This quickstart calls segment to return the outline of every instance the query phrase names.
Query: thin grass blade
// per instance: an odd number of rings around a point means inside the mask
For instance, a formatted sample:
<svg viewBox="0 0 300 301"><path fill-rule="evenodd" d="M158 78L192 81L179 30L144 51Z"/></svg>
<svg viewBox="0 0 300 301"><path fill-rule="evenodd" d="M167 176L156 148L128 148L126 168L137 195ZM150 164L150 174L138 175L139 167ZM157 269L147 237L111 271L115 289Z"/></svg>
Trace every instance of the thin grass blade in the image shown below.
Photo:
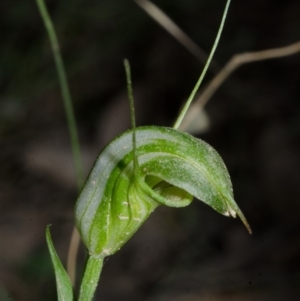
<svg viewBox="0 0 300 301"><path fill-rule="evenodd" d="M72 285L70 279L61 262L57 254L52 241L50 231L50 226L48 225L46 229L46 239L52 262L55 273L56 283L57 287L58 301L73 301L74 299L73 294L73 290Z"/></svg>

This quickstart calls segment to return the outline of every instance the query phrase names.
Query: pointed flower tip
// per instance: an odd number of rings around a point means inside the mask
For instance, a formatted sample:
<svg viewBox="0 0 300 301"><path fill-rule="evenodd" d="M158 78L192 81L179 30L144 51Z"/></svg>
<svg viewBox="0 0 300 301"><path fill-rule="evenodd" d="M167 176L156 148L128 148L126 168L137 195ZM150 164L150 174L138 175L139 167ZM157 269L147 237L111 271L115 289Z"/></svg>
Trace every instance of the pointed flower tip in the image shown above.
<svg viewBox="0 0 300 301"><path fill-rule="evenodd" d="M225 215L230 216L232 216L234 219L238 215L241 220L245 226L248 231L249 234L252 234L252 231L250 226L246 218L242 212L238 207L235 207L234 209L229 206L228 205L228 210Z"/></svg>
<svg viewBox="0 0 300 301"><path fill-rule="evenodd" d="M243 214L241 213L243 212L239 212L233 211L232 209L230 210L225 212L224 215L228 217L230 216L234 218L236 218L236 215L238 215L248 231L249 234L252 234L252 231L250 226L247 220Z"/></svg>
<svg viewBox="0 0 300 301"><path fill-rule="evenodd" d="M249 234L252 234L252 230L247 220L243 214L242 215L238 214L241 220L245 226L248 231Z"/></svg>
<svg viewBox="0 0 300 301"><path fill-rule="evenodd" d="M243 221L245 226L246 226L247 229L249 234L251 235L252 234L252 230L250 226L246 220L244 221Z"/></svg>

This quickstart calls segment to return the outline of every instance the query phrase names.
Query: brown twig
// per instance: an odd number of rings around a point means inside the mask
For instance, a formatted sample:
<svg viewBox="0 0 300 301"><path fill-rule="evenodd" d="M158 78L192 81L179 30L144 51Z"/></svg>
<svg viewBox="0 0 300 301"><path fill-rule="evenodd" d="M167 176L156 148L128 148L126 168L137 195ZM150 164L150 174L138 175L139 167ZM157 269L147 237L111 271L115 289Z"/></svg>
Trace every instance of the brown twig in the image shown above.
<svg viewBox="0 0 300 301"><path fill-rule="evenodd" d="M74 227L72 233L68 251L67 262L67 268L68 274L72 283L73 287L75 286L76 270L76 263L77 255L79 247L80 241L80 237L78 232L75 226Z"/></svg>
<svg viewBox="0 0 300 301"><path fill-rule="evenodd" d="M171 20L169 16L168 16L159 8L154 4L148 0L133 0L148 14L159 24L171 35L191 53L200 61L201 61L204 65L209 55L197 45L188 35ZM213 61L210 66L211 70L215 72L218 72L220 68L217 63Z"/></svg>
<svg viewBox="0 0 300 301"><path fill-rule="evenodd" d="M186 129L189 125L197 116L212 96L220 86L229 76L229 75L239 67L245 64L264 60L278 58L295 54L300 51L300 41L295 43L284 47L255 52L251 52L240 54L234 55L231 59L219 73L214 77L201 94L192 105L190 109L190 113L188 117L184 119L181 125L180 129L182 130Z"/></svg>

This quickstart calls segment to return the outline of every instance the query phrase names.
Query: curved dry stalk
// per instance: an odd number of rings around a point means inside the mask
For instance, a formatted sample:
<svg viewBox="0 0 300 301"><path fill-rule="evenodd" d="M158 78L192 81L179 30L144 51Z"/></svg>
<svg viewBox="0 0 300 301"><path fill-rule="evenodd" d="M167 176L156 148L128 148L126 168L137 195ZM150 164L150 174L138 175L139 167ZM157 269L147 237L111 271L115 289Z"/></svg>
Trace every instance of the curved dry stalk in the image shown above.
<svg viewBox="0 0 300 301"><path fill-rule="evenodd" d="M72 285L75 286L76 274L76 264L77 256L79 248L80 242L80 237L78 232L75 226L74 225L72 232L71 239L69 245L67 260L67 271L71 281Z"/></svg>
<svg viewBox="0 0 300 301"><path fill-rule="evenodd" d="M154 4L148 0L133 0L148 14L159 24L171 35L191 53L200 61L201 61L204 65L209 55L197 45L182 29L178 26L159 8ZM210 65L210 69L214 72L218 72L220 68L214 60Z"/></svg>
<svg viewBox="0 0 300 301"><path fill-rule="evenodd" d="M201 94L192 105L188 114L181 124L180 129L182 130L186 129L189 125L197 116L212 96L220 86L229 76L229 75L239 67L245 64L264 60L278 58L295 54L300 52L300 41L288 46L261 51L253 52L249 52L241 54L234 55L221 71L214 77Z"/></svg>

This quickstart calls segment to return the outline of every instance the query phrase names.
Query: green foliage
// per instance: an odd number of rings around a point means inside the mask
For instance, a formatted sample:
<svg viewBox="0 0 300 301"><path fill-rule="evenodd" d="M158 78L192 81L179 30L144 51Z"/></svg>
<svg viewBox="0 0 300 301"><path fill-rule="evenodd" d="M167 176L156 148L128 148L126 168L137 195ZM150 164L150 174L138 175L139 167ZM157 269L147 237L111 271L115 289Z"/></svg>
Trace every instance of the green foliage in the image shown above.
<svg viewBox="0 0 300 301"><path fill-rule="evenodd" d="M62 264L56 252L52 242L50 231L50 226L47 226L46 231L46 237L47 243L51 258L55 273L57 289L58 297L58 301L73 301L73 289L69 277Z"/></svg>

